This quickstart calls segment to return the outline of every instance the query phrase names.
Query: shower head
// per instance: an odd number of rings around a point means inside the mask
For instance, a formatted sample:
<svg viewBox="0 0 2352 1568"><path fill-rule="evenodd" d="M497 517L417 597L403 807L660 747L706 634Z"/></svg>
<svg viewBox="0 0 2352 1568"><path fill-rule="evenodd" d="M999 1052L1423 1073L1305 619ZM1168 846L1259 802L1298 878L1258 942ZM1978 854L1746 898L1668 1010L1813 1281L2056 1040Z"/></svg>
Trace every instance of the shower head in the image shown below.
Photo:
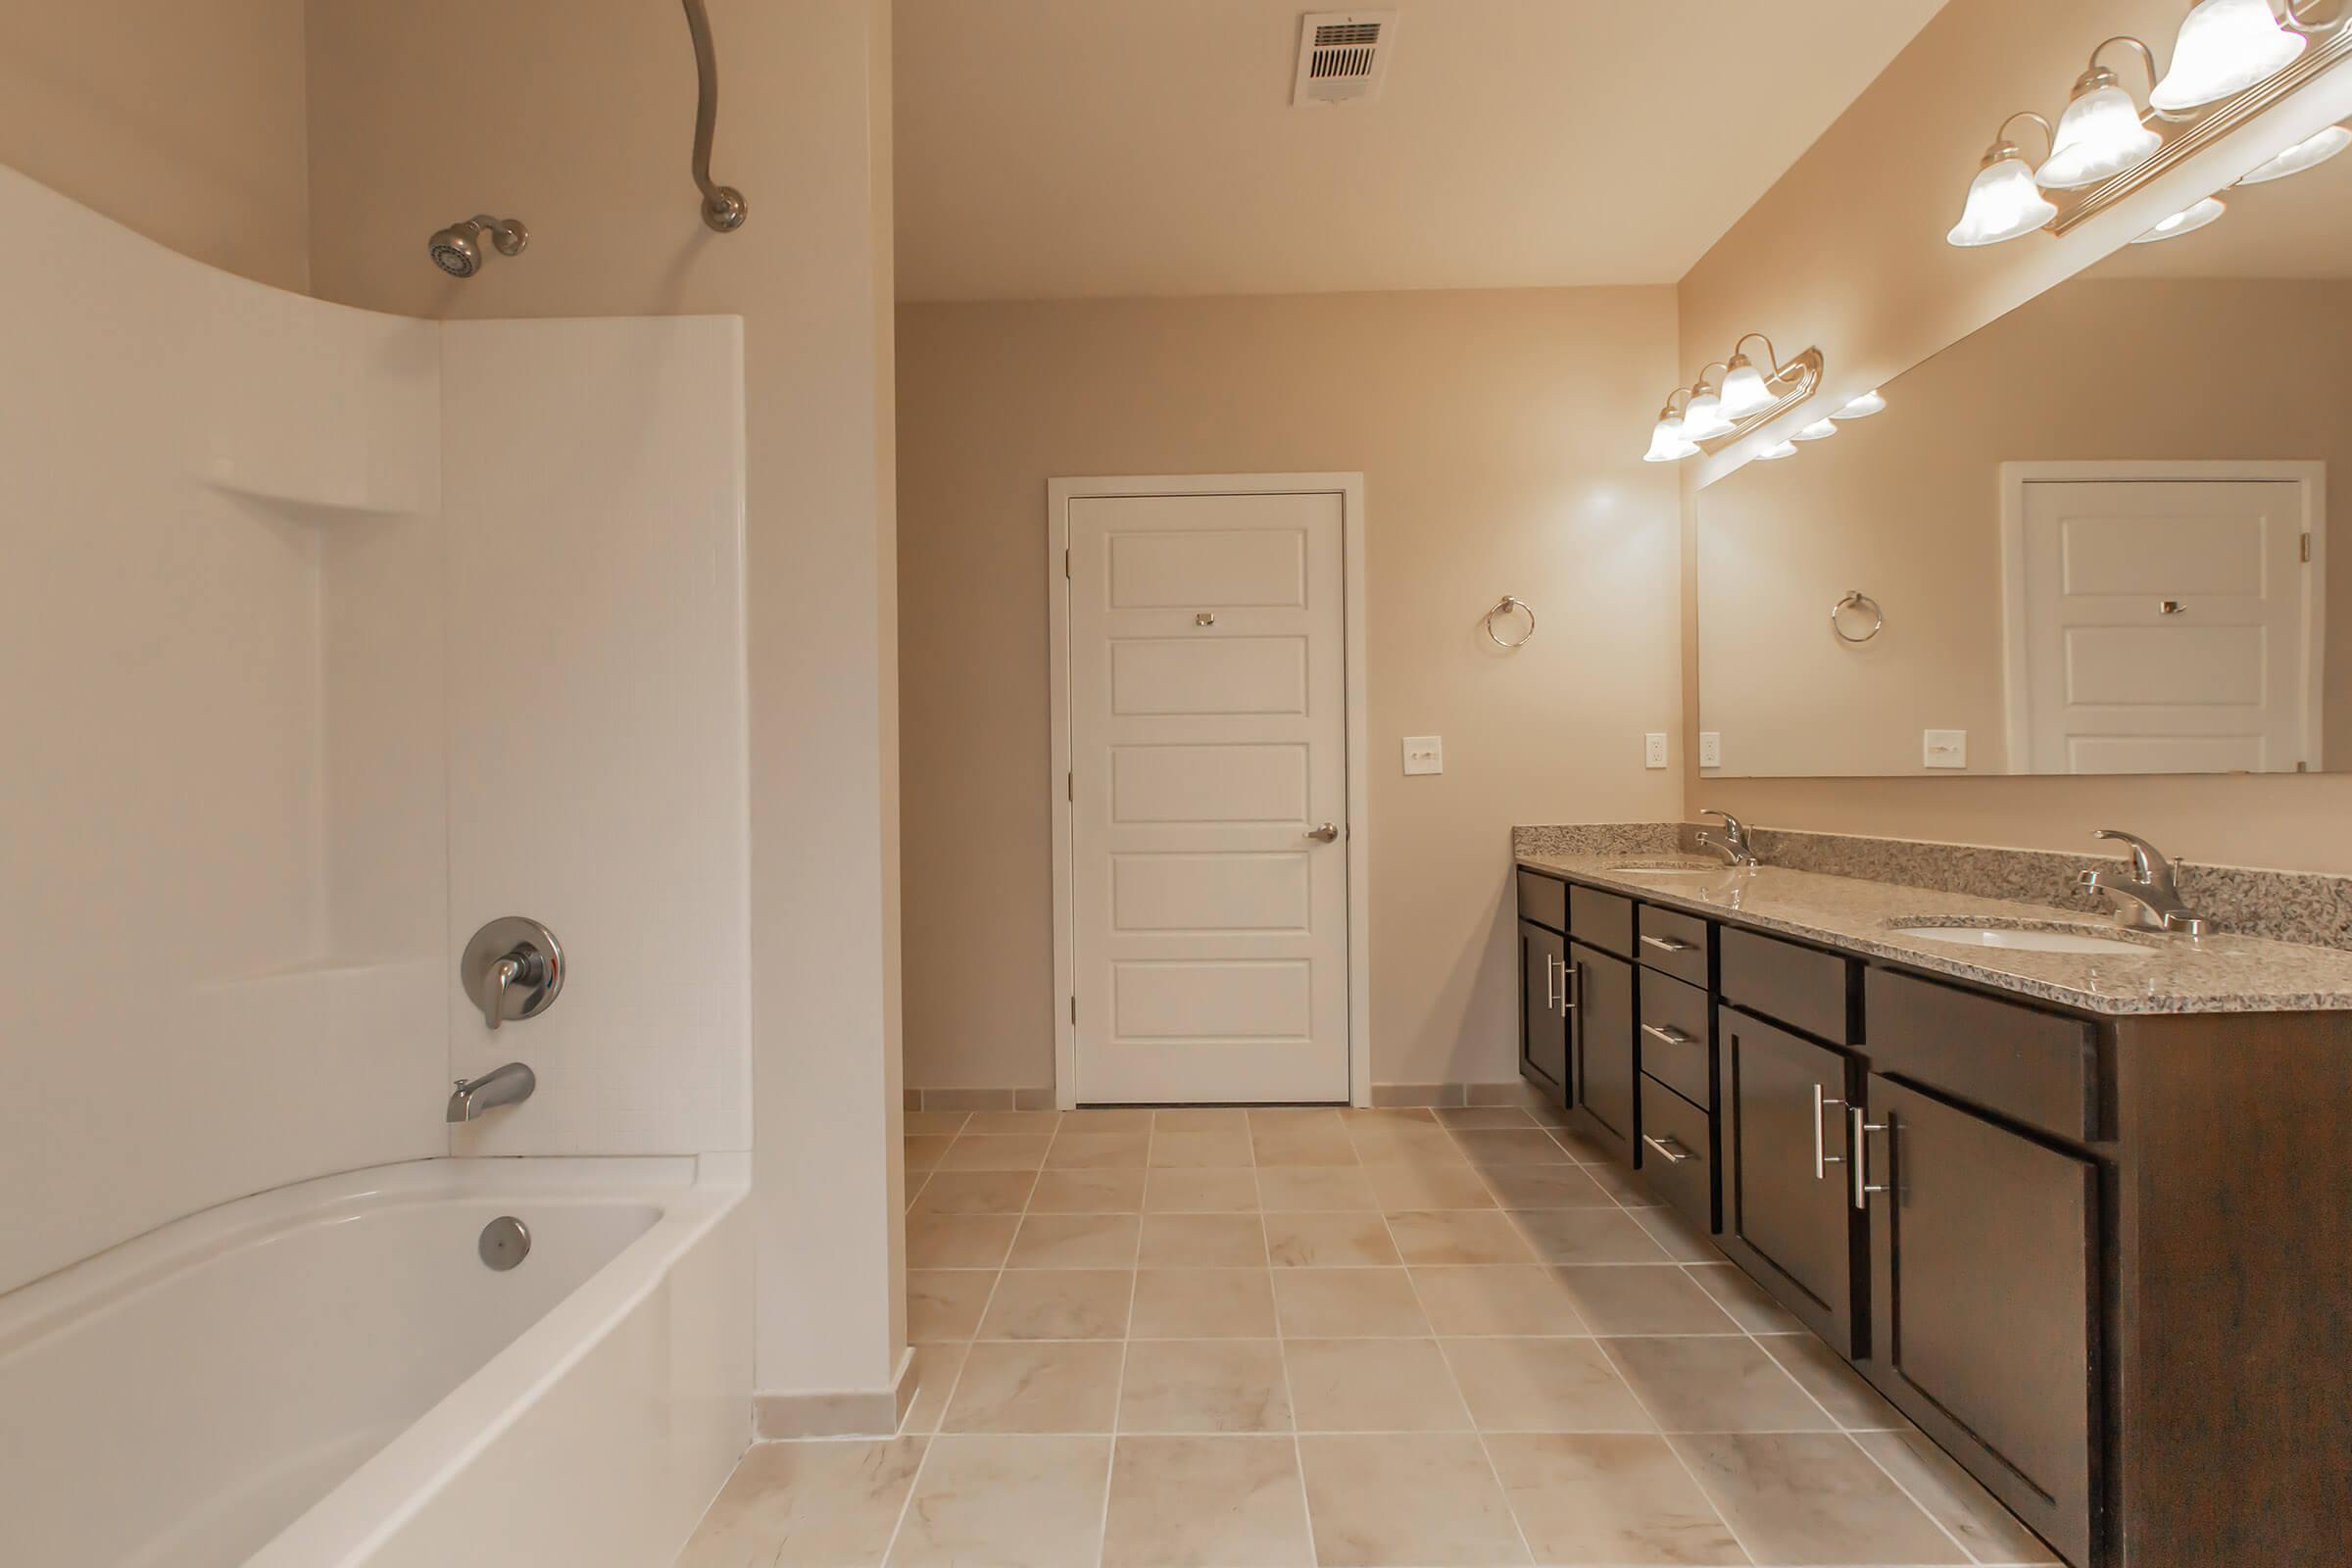
<svg viewBox="0 0 2352 1568"><path fill-rule="evenodd" d="M480 240L486 234L499 254L510 257L519 254L528 244L528 231L518 220L500 220L481 214L470 220L462 221L434 233L427 246L433 264L455 278L471 277L480 268L483 258Z"/></svg>

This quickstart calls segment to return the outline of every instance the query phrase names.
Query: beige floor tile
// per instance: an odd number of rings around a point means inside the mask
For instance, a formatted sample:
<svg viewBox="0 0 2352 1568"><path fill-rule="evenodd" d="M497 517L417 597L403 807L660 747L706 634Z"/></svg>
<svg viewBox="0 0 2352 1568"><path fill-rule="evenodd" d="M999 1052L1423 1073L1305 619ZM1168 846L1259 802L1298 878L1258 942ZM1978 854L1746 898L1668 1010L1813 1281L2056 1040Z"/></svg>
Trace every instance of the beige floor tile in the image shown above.
<svg viewBox="0 0 2352 1568"><path fill-rule="evenodd" d="M1037 1170L1046 1157L1048 1146L1055 1140L1046 1136L971 1137L960 1135L941 1155L938 1164L942 1170Z"/></svg>
<svg viewBox="0 0 2352 1568"><path fill-rule="evenodd" d="M1559 1264L1662 1263L1670 1260L1665 1250L1632 1215L1620 1209L1512 1210L1511 1217L1542 1261Z"/></svg>
<svg viewBox="0 0 2352 1568"><path fill-rule="evenodd" d="M1104 1169L1144 1169L1153 1137L1148 1132L1095 1133L1062 1132L1054 1137L1043 1162L1048 1170Z"/></svg>
<svg viewBox="0 0 2352 1568"><path fill-rule="evenodd" d="M1768 1352L1827 1410L1838 1425L1849 1431L1900 1431L1911 1424L1823 1341L1809 1333L1770 1337L1761 1341Z"/></svg>
<svg viewBox="0 0 2352 1568"><path fill-rule="evenodd" d="M1046 1170L1039 1175L1028 1205L1030 1212L1139 1212L1144 1195L1144 1171L1138 1167L1125 1169Z"/></svg>
<svg viewBox="0 0 2352 1568"><path fill-rule="evenodd" d="M1229 1107L1178 1107L1160 1109L1152 1113L1153 1130L1158 1133L1202 1133L1246 1131L1248 1114L1244 1109Z"/></svg>
<svg viewBox="0 0 2352 1568"><path fill-rule="evenodd" d="M908 1136L952 1136L962 1130L969 1113L942 1111L910 1111L904 1113L904 1133Z"/></svg>
<svg viewBox="0 0 2352 1568"><path fill-rule="evenodd" d="M1135 1339L1263 1339L1277 1336L1276 1316L1269 1268L1195 1269L1146 1270L1139 1272L1131 1333Z"/></svg>
<svg viewBox="0 0 2352 1568"><path fill-rule="evenodd" d="M1141 1216L1123 1213L1033 1213L1023 1218L1005 1266L1015 1269L1125 1269L1134 1267Z"/></svg>
<svg viewBox="0 0 2352 1568"><path fill-rule="evenodd" d="M1544 1131L1531 1127L1521 1130L1462 1130L1450 1134L1471 1163L1487 1168L1531 1164L1562 1164L1571 1162L1569 1154Z"/></svg>
<svg viewBox="0 0 2352 1568"><path fill-rule="evenodd" d="M1056 1131L1061 1119L1061 1113L1054 1110L1020 1111L973 1111L961 1131L963 1136L1049 1135Z"/></svg>
<svg viewBox="0 0 2352 1568"><path fill-rule="evenodd" d="M1442 1346L1478 1427L1491 1431L1570 1433L1653 1432L1655 1427L1594 1340L1568 1338L1449 1339Z"/></svg>
<svg viewBox="0 0 2352 1568"><path fill-rule="evenodd" d="M1496 1207L1496 1200L1479 1171L1465 1164L1371 1164L1365 1168L1380 1206L1387 1211L1417 1210L1490 1210Z"/></svg>
<svg viewBox="0 0 2352 1568"><path fill-rule="evenodd" d="M964 1343L917 1345L912 1348L912 1363L909 1375L916 1379L916 1389L902 1425L903 1435L923 1435L935 1432L967 1354L969 1347Z"/></svg>
<svg viewBox="0 0 2352 1568"><path fill-rule="evenodd" d="M1667 1253L1677 1261L1690 1263L1713 1263L1725 1261L1724 1254L1701 1230L1670 1207L1634 1208L1633 1216Z"/></svg>
<svg viewBox="0 0 2352 1568"><path fill-rule="evenodd" d="M1236 1126L1209 1131L1171 1131L1155 1127L1152 1136L1149 1163L1155 1168L1222 1167L1229 1168L1252 1163L1250 1139L1246 1127Z"/></svg>
<svg viewBox="0 0 2352 1568"><path fill-rule="evenodd" d="M1319 1119L1264 1120L1265 1112L1252 1113L1250 1134L1255 1161L1259 1165L1309 1166L1354 1165L1360 1162L1347 1126L1332 1112L1311 1113Z"/></svg>
<svg viewBox="0 0 2352 1568"><path fill-rule="evenodd" d="M1020 1221L1018 1215L928 1212L919 1210L909 1215L906 1225L906 1263L909 1269L996 1268L1002 1266Z"/></svg>
<svg viewBox="0 0 2352 1568"><path fill-rule="evenodd" d="M871 1442L770 1443L752 1446L677 1560L674 1568L766 1568L779 1564L849 1568L881 1564L927 1445L920 1437Z"/></svg>
<svg viewBox="0 0 2352 1568"><path fill-rule="evenodd" d="M1808 1432L1834 1429L1834 1424L1800 1387L1751 1341L1743 1337L1714 1338L1622 1338L1601 1340L1615 1365L1662 1430L1669 1433L1768 1432Z"/></svg>
<svg viewBox="0 0 2352 1568"><path fill-rule="evenodd" d="M1377 1105L1368 1107L1345 1106L1336 1107L1337 1114L1347 1123L1403 1120L1431 1121L1436 1119L1433 1110L1425 1105Z"/></svg>
<svg viewBox="0 0 2352 1568"><path fill-rule="evenodd" d="M1560 1268L1558 1275L1589 1328L1597 1335L1640 1335L1735 1334L1740 1328L1711 1297L1671 1264L1639 1266L1576 1266Z"/></svg>
<svg viewBox="0 0 2352 1568"><path fill-rule="evenodd" d="M1587 1173L1621 1205L1634 1208L1659 1207L1663 1200L1645 1179L1624 1165L1611 1161L1591 1166Z"/></svg>
<svg viewBox="0 0 2352 1568"><path fill-rule="evenodd" d="M1102 1342L982 1343L972 1345L940 1430L951 1433L1075 1433L1110 1432L1116 1414L1124 1345Z"/></svg>
<svg viewBox="0 0 2352 1568"><path fill-rule="evenodd" d="M1387 1217L1396 1245L1406 1262L1420 1266L1521 1264L1537 1261L1535 1252L1513 1224L1513 1216L1491 1210L1392 1211Z"/></svg>
<svg viewBox="0 0 2352 1568"><path fill-rule="evenodd" d="M1257 1177L1261 1205L1266 1212L1291 1211L1368 1210L1379 1206L1367 1171L1352 1165L1315 1166L1266 1166L1258 1167Z"/></svg>
<svg viewBox="0 0 2352 1568"><path fill-rule="evenodd" d="M1285 1129L1319 1128L1342 1123L1348 1114L1347 1110L1337 1105L1251 1106L1245 1113L1251 1129Z"/></svg>
<svg viewBox="0 0 2352 1568"><path fill-rule="evenodd" d="M1969 1557L1845 1436L1803 1434L1711 1434L1670 1440L1756 1562L1769 1564L1866 1565L1960 1564Z"/></svg>
<svg viewBox="0 0 2352 1568"><path fill-rule="evenodd" d="M2055 1565L2063 1560L1925 1436L1916 1431L1861 1433L1854 1439L1894 1478L1896 1482L1982 1563Z"/></svg>
<svg viewBox="0 0 2352 1568"><path fill-rule="evenodd" d="M917 1198L912 1209L917 1213L1019 1214L1028 1202L1038 1179L1031 1171L947 1171L933 1173Z"/></svg>
<svg viewBox="0 0 2352 1568"><path fill-rule="evenodd" d="M1438 1107L1433 1118L1446 1127L1469 1130L1526 1129L1536 1124L1525 1108L1514 1106L1468 1106L1464 1107Z"/></svg>
<svg viewBox="0 0 2352 1568"><path fill-rule="evenodd" d="M1280 1343L1270 1340L1135 1341L1129 1344L1118 1417L1121 1431L1182 1434L1289 1432L1293 1425Z"/></svg>
<svg viewBox="0 0 2352 1568"><path fill-rule="evenodd" d="M1617 1166L1620 1158L1615 1152L1585 1131L1565 1125L1565 1112L1553 1112L1553 1119L1547 1119L1542 1112L1542 1107L1534 1107L1531 1112L1564 1151L1579 1163Z"/></svg>
<svg viewBox="0 0 2352 1568"><path fill-rule="evenodd" d="M894 1568L1092 1568L1098 1559L1111 1446L1108 1437L1058 1438L963 1436L935 1438L889 1559Z"/></svg>
<svg viewBox="0 0 2352 1568"><path fill-rule="evenodd" d="M908 1340L916 1344L968 1340L973 1336L998 1277L983 1271L906 1271Z"/></svg>
<svg viewBox="0 0 2352 1568"><path fill-rule="evenodd" d="M1263 1266L1267 1260L1265 1236L1257 1214L1149 1213L1144 1218L1139 1265L1148 1268L1212 1268Z"/></svg>
<svg viewBox="0 0 2352 1568"><path fill-rule="evenodd" d="M934 1170L955 1141L951 1136L943 1135L909 1136L904 1139L904 1166L908 1173Z"/></svg>
<svg viewBox="0 0 2352 1568"><path fill-rule="evenodd" d="M1625 1565L1745 1565L1749 1558L1664 1440L1653 1436L1600 1435L1516 1435L1489 1438L1488 1447L1509 1503L1539 1562Z"/></svg>
<svg viewBox="0 0 2352 1568"><path fill-rule="evenodd" d="M1092 1107L1063 1112L1059 1130L1065 1134L1132 1134L1150 1132L1155 1112L1148 1108L1120 1107Z"/></svg>
<svg viewBox="0 0 2352 1568"><path fill-rule="evenodd" d="M1269 1258L1276 1267L1327 1267L1396 1266L1401 1260L1380 1212L1324 1212L1273 1213L1264 1216L1264 1227Z"/></svg>
<svg viewBox="0 0 2352 1568"><path fill-rule="evenodd" d="M1428 1565L1518 1564L1530 1559L1480 1441L1475 1435L1417 1434L1396 1436L1318 1436L1298 1439L1317 1560L1325 1568L1424 1568Z"/></svg>
<svg viewBox="0 0 2352 1568"><path fill-rule="evenodd" d="M1283 1344L1296 1418L1300 1431L1347 1432L1463 1431L1473 1423L1436 1340L1426 1339L1290 1340Z"/></svg>
<svg viewBox="0 0 2352 1568"><path fill-rule="evenodd" d="M1446 1130L1432 1120L1372 1121L1351 1121L1345 1124L1348 1136L1363 1163L1465 1165L1466 1157Z"/></svg>
<svg viewBox="0 0 2352 1568"><path fill-rule="evenodd" d="M1580 1165L1560 1164L1498 1166L1486 1170L1486 1179L1503 1207L1514 1209L1610 1209L1618 1206L1614 1198Z"/></svg>
<svg viewBox="0 0 2352 1568"><path fill-rule="evenodd" d="M1127 1270L1024 1270L1003 1274L977 1336L985 1340L1058 1340L1122 1338L1126 1332L1134 1276Z"/></svg>
<svg viewBox="0 0 2352 1568"><path fill-rule="evenodd" d="M1736 1265L1728 1263L1685 1264L1685 1272L1719 1303L1744 1331L1761 1335L1800 1332L1804 1326Z"/></svg>
<svg viewBox="0 0 2352 1568"><path fill-rule="evenodd" d="M1349 1338L1369 1336L1427 1336L1432 1330L1417 1300L1409 1275L1401 1268L1317 1269L1287 1268L1273 1274L1278 1315L1283 1338Z"/></svg>
<svg viewBox="0 0 2352 1568"><path fill-rule="evenodd" d="M1296 1450L1289 1440L1252 1437L1121 1437L1116 1444L1102 1558L1102 1568L1311 1568L1313 1557Z"/></svg>
<svg viewBox="0 0 2352 1568"><path fill-rule="evenodd" d="M1149 1171L1144 1202L1147 1212L1226 1213L1255 1213L1260 1202L1255 1169L1245 1167L1156 1168Z"/></svg>
<svg viewBox="0 0 2352 1568"><path fill-rule="evenodd" d="M1413 1271L1416 1286L1437 1333L1444 1336L1575 1336L1588 1332L1554 1270L1534 1265L1465 1268L1422 1268Z"/></svg>

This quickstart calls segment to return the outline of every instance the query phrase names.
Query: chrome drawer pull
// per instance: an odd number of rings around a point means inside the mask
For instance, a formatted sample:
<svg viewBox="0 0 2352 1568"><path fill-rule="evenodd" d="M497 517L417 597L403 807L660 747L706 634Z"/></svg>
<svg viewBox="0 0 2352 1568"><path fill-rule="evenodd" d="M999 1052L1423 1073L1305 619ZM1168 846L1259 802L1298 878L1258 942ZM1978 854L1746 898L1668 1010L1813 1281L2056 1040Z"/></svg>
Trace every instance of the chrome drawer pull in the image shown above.
<svg viewBox="0 0 2352 1568"><path fill-rule="evenodd" d="M1865 1138L1869 1133L1888 1131L1889 1124L1875 1124L1867 1121L1865 1107L1851 1104L1847 1109L1850 1120L1849 1161L1851 1170L1852 1206L1858 1210L1867 1210L1869 1194L1888 1192L1887 1184L1873 1184L1868 1181Z"/></svg>
<svg viewBox="0 0 2352 1568"><path fill-rule="evenodd" d="M1693 1157L1689 1152L1679 1150L1671 1139L1661 1140L1654 1136L1644 1135L1642 1141L1654 1150L1670 1163L1682 1163Z"/></svg>
<svg viewBox="0 0 2352 1568"><path fill-rule="evenodd" d="M1546 990L1546 1012L1556 1011L1558 1007L1558 995L1554 981L1554 956L1546 952L1544 956Z"/></svg>
<svg viewBox="0 0 2352 1568"><path fill-rule="evenodd" d="M1694 950L1696 945L1679 940L1644 934L1640 938L1643 944L1666 953L1681 953Z"/></svg>
<svg viewBox="0 0 2352 1568"><path fill-rule="evenodd" d="M1825 1145L1824 1116L1826 1107L1846 1103L1841 1099L1825 1097L1824 1087L1818 1083L1813 1086L1813 1129L1815 1173L1817 1181L1827 1180L1827 1165L1844 1162L1844 1156L1828 1155Z"/></svg>
<svg viewBox="0 0 2352 1568"><path fill-rule="evenodd" d="M1694 1044L1694 1037L1673 1026L1661 1026L1644 1023L1641 1026L1641 1032L1653 1038L1666 1045L1680 1047Z"/></svg>
<svg viewBox="0 0 2352 1568"><path fill-rule="evenodd" d="M1581 1000L1581 987L1582 965L1571 965L1563 959L1561 969L1564 987L1562 1001L1562 1014L1577 1007Z"/></svg>

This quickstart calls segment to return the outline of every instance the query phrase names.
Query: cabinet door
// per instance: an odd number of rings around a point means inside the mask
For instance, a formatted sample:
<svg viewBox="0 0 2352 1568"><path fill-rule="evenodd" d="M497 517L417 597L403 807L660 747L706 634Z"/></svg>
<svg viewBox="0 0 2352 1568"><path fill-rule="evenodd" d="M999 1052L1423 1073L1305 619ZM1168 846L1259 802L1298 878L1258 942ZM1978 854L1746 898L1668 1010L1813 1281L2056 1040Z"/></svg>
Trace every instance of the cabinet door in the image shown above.
<svg viewBox="0 0 2352 1568"><path fill-rule="evenodd" d="M1577 943L1570 943L1567 959L1575 973L1572 995L1575 1101L1585 1112L1586 1124L1632 1163L1637 1122L1637 1099L1635 967L1631 962Z"/></svg>
<svg viewBox="0 0 2352 1568"><path fill-rule="evenodd" d="M1847 1056L1727 1006L1718 1010L1724 1245L1787 1308L1843 1354L1856 1352L1854 1297L1862 1233L1843 1173L1848 1133L1841 1111L1849 1094Z"/></svg>
<svg viewBox="0 0 2352 1568"><path fill-rule="evenodd" d="M1522 1073L1551 1089L1564 1099L1568 1083L1568 1036L1567 978L1565 970L1566 942L1560 935L1524 920L1519 926L1523 979L1522 1034Z"/></svg>
<svg viewBox="0 0 2352 1568"><path fill-rule="evenodd" d="M1865 1368L1883 1392L2072 1562L2090 1561L2099 1434L2097 1168L2092 1162L2035 1142L1929 1095L1874 1075L1869 1081L1863 1167L1870 1227L1874 1273L1872 1355Z"/></svg>

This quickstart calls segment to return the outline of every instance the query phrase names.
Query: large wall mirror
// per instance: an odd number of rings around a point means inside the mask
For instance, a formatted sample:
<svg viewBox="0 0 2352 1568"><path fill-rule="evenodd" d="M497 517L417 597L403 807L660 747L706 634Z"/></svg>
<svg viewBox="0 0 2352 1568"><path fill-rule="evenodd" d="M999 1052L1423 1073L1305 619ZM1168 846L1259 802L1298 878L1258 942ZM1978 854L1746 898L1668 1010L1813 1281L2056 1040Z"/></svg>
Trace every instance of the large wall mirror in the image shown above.
<svg viewBox="0 0 2352 1568"><path fill-rule="evenodd" d="M2205 228L2120 251L1886 385L1886 411L1798 446L1793 460L1751 462L1698 494L1700 721L1727 777L2352 770L2352 521L2331 523L2328 492L2352 509L2352 155L2290 177L2226 191L2227 213Z"/></svg>

